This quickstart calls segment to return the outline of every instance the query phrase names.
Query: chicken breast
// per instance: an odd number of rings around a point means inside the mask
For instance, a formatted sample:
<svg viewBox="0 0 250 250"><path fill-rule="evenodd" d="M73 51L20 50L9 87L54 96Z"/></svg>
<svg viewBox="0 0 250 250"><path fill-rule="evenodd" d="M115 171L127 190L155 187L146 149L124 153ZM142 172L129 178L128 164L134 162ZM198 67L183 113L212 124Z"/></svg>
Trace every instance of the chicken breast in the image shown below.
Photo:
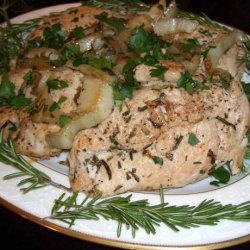
<svg viewBox="0 0 250 250"><path fill-rule="evenodd" d="M30 32L24 44L24 51L13 67L0 78L0 90L8 86L9 92L0 91L1 111L0 124L6 138L12 137L18 153L40 159L49 158L69 149L70 179L74 191L83 191L87 193L100 193L105 196L136 190L152 190L160 188L182 187L207 177L217 168L228 162L232 174L236 174L240 171L247 144L246 132L250 122L250 114L249 103L241 85L241 80L245 65L241 59L245 53L243 44L244 36L242 32L215 25L211 21L207 25L177 16L175 0L169 6L162 0L157 4L143 9L135 4L128 3L113 7L81 6L43 17L39 26Z"/></svg>
<svg viewBox="0 0 250 250"><path fill-rule="evenodd" d="M181 187L187 184L195 182L206 177L215 168L229 161L233 174L239 172L244 155L247 142L245 134L248 127L249 113L249 104L243 92L237 98L231 97L229 93L220 87L214 86L208 90L198 92L191 96L181 89L171 88L161 91L156 91L145 87L136 92L132 100L126 102L122 109L116 108L108 119L96 128L82 131L76 136L70 155L70 174L73 190L83 190L89 192L100 192L105 196L132 190L152 190L161 187ZM148 103L158 101L157 107L153 107ZM147 106L144 111L138 112L138 108L142 107ZM195 135L197 141L193 146L192 137ZM126 122L126 114L131 118ZM131 107L128 113L126 107Z"/></svg>
<svg viewBox="0 0 250 250"><path fill-rule="evenodd" d="M143 63L137 65L134 70L134 79L140 83L140 89L135 91L132 99L125 99L121 107L116 107L110 116L96 127L81 131L75 138L69 157L70 167L70 178L73 190L91 193L101 193L103 197L134 190L152 190L161 188L181 187L205 178L220 166L229 163L232 174L237 174L240 170L246 149L247 139L245 135L249 125L250 110L248 101L242 89L240 81L245 66L238 60L244 53L241 46L236 44L229 49L220 59L215 68L208 73L203 57L198 55L199 53L190 50L183 53L183 43L194 48L199 44L199 50L208 50L224 37L229 35L229 31L199 25L191 34L179 33L171 37L173 44L167 49L175 55L179 53L183 56L182 60L159 60L158 69L162 67L166 68L161 77L152 73L156 66ZM204 84L197 91L190 93L180 86L183 79L191 73L194 86L197 82ZM162 47L162 53L167 52Z"/></svg>

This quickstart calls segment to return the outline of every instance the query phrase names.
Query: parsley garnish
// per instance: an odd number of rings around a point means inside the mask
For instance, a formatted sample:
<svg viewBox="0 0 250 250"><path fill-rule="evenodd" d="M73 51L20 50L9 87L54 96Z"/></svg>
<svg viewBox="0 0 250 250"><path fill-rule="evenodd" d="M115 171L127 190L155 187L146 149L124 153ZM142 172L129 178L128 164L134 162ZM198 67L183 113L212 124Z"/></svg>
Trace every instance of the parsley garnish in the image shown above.
<svg viewBox="0 0 250 250"><path fill-rule="evenodd" d="M181 44L181 50L184 52L191 52L191 53L195 52L196 49L200 47L200 45L197 39L195 38L193 39L188 39L185 43Z"/></svg>
<svg viewBox="0 0 250 250"><path fill-rule="evenodd" d="M147 51L151 48L156 41L155 37L154 36L143 29L143 26L139 26L132 30L132 34L130 38L130 45L133 50L139 53Z"/></svg>
<svg viewBox="0 0 250 250"><path fill-rule="evenodd" d="M200 141L199 140L194 133L190 133L189 135L188 142L191 146L193 146L199 143Z"/></svg>
<svg viewBox="0 0 250 250"><path fill-rule="evenodd" d="M210 182L210 184L216 186L220 186L222 184L227 184L230 179L230 172L224 167L222 166L220 167L214 171L211 175L217 180L215 181Z"/></svg>
<svg viewBox="0 0 250 250"><path fill-rule="evenodd" d="M55 79L47 81L48 91L49 93L52 90L63 89L68 87L69 86L67 82L62 80Z"/></svg>
<svg viewBox="0 0 250 250"><path fill-rule="evenodd" d="M199 81L192 79L192 78L189 72L185 71L187 72L181 74L181 76L177 82L177 87L180 88L184 88L190 95L194 93L196 90L201 89L208 89L208 87L203 83Z"/></svg>
<svg viewBox="0 0 250 250"><path fill-rule="evenodd" d="M99 58L95 58L94 56L90 58L89 57L88 64L98 69L100 69L104 70L104 69L108 70L112 70L113 66L112 61L110 59L106 58L103 56Z"/></svg>
<svg viewBox="0 0 250 250"><path fill-rule="evenodd" d="M67 37L66 32L64 32L59 24L55 24L51 27L46 27L43 32L43 38L42 46L45 47L56 49L60 49L64 44L66 40Z"/></svg>
<svg viewBox="0 0 250 250"><path fill-rule="evenodd" d="M21 95L15 96L15 87L14 83L9 80L8 73L6 72L4 72L2 76L2 78L0 86L0 105L8 106L12 106L14 109L18 109L24 107L29 106L31 103L32 102L30 98L27 98L23 95Z"/></svg>
<svg viewBox="0 0 250 250"><path fill-rule="evenodd" d="M152 159L154 162L154 163L159 165L162 166L164 162L162 158L158 156L153 156Z"/></svg>
<svg viewBox="0 0 250 250"><path fill-rule="evenodd" d="M59 124L62 129L66 124L70 122L71 118L70 116L65 115L61 115L59 118Z"/></svg>
<svg viewBox="0 0 250 250"><path fill-rule="evenodd" d="M77 27L72 31L72 35L73 33L74 38L78 40L79 39L83 39L81 38L85 37L84 29L81 27Z"/></svg>
<svg viewBox="0 0 250 250"><path fill-rule="evenodd" d="M124 65L123 70L124 81L123 82L119 82L114 86L113 87L113 93L114 99L117 105L122 103L121 102L126 98L127 98L131 99L133 97L133 93L134 89L138 89L139 88L139 84L137 82L134 78L134 70L136 66L140 63L140 59L139 61L135 60L132 61Z"/></svg>
<svg viewBox="0 0 250 250"><path fill-rule="evenodd" d="M62 98L61 96L58 102L54 102L49 109L50 112L52 112L60 109L60 105L67 100L67 98L63 96Z"/></svg>
<svg viewBox="0 0 250 250"><path fill-rule="evenodd" d="M109 18L107 12L103 12L100 14L95 16L95 18L104 23L108 25L117 30L119 30L123 29L124 25L124 23L120 20L116 18L112 17Z"/></svg>
<svg viewBox="0 0 250 250"><path fill-rule="evenodd" d="M0 85L0 98L9 99L14 97L15 95L15 85L9 80L8 73L4 72L2 76L2 77Z"/></svg>
<svg viewBox="0 0 250 250"><path fill-rule="evenodd" d="M164 75L167 70L167 68L163 66L159 65L156 65L158 66L154 66L156 67L150 70L150 76L159 78L160 80L164 81L165 79L164 80Z"/></svg>
<svg viewBox="0 0 250 250"><path fill-rule="evenodd" d="M73 66L77 67L82 64L87 64L98 69L107 70L112 70L113 66L112 61L104 56L96 57L93 52L88 52L90 51L85 52L81 52L80 50L80 46L78 45L67 44L64 49L60 56L60 62L56 61L56 65L57 64L61 62L62 66L67 60L68 59L72 61Z"/></svg>
<svg viewBox="0 0 250 250"><path fill-rule="evenodd" d="M12 98L10 102L11 106L15 109L20 109L20 108L29 106L32 102L33 101L29 98L27 98L23 95L18 95L20 96L16 96Z"/></svg>
<svg viewBox="0 0 250 250"><path fill-rule="evenodd" d="M34 80L33 71L31 70L29 70L24 76L23 78L27 86L28 85L32 85L33 84L35 79Z"/></svg>

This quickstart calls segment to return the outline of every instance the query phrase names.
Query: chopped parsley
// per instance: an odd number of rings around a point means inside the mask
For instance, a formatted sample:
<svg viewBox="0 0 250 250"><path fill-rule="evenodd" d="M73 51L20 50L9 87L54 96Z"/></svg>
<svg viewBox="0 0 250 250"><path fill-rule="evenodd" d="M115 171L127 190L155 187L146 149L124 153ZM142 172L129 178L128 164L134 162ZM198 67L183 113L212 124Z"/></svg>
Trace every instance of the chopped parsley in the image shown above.
<svg viewBox="0 0 250 250"><path fill-rule="evenodd" d="M8 122L11 126L9 129L9 131L13 131L14 132L18 130L18 128L15 123L10 120L8 120Z"/></svg>
<svg viewBox="0 0 250 250"><path fill-rule="evenodd" d="M8 73L6 72L4 72L2 76L2 78L0 86L0 105L7 106L11 106L15 109L17 109L28 106L32 103L30 102L32 102L30 98L27 98L23 95L15 95L15 87L14 83L9 80Z"/></svg>
<svg viewBox="0 0 250 250"><path fill-rule="evenodd" d="M51 90L63 89L68 87L69 86L67 82L62 80L54 79L52 80L50 80L46 82L48 87L48 91L50 94Z"/></svg>
<svg viewBox="0 0 250 250"><path fill-rule="evenodd" d="M116 105L120 105L122 101L126 98L132 99L131 98L133 97L133 93L134 89L138 89L139 88L139 84L137 82L134 78L134 70L136 66L141 62L139 61L134 60L124 65L123 70L123 72L124 80L116 83L113 87L113 95Z"/></svg>
<svg viewBox="0 0 250 250"><path fill-rule="evenodd" d="M114 17L110 17L109 19L108 14L107 12L103 12L100 14L95 16L95 18L104 23L117 30L119 30L123 29L124 25L124 23L120 20Z"/></svg>
<svg viewBox="0 0 250 250"><path fill-rule="evenodd" d="M41 37L37 37L32 40L28 41L28 43L27 50L31 50L35 48L43 47L57 49L61 49L64 45L66 41L67 37L67 33L61 29L61 25L59 24L55 24L51 27L45 27L43 31L43 36Z"/></svg>
<svg viewBox="0 0 250 250"><path fill-rule="evenodd" d="M150 70L150 76L159 78L160 80L164 81L165 79L164 80L164 75L167 70L167 68L163 66L159 65L156 65L158 66L154 66L156 67Z"/></svg>
<svg viewBox="0 0 250 250"><path fill-rule="evenodd" d="M162 166L164 162L162 158L158 156L153 156L152 159L154 162L154 163L159 165Z"/></svg>
<svg viewBox="0 0 250 250"><path fill-rule="evenodd" d="M196 90L201 89L208 89L208 87L203 83L199 81L193 79L188 71L185 71L187 72L181 74L181 76L177 82L177 87L180 88L184 88L188 93L188 94L192 95Z"/></svg>
<svg viewBox="0 0 250 250"><path fill-rule="evenodd" d="M6 99L10 99L14 97L15 95L15 87L14 83L9 80L8 73L4 72L2 76L1 82L0 85L0 98Z"/></svg>
<svg viewBox="0 0 250 250"><path fill-rule="evenodd" d="M45 47L56 49L58 49L62 48L66 40L67 36L66 32L64 32L59 24L55 24L51 27L46 27L43 32L43 37L42 46Z"/></svg>
<svg viewBox="0 0 250 250"><path fill-rule="evenodd" d="M230 179L230 172L223 166L220 167L214 171L211 175L217 180L215 181L210 182L210 184L216 186L220 186L222 184L227 184Z"/></svg>
<svg viewBox="0 0 250 250"><path fill-rule="evenodd" d="M132 32L129 43L130 43L131 48L135 51L139 53L145 52L149 50L154 44L156 41L156 37L151 34L143 29L143 26L140 26L133 29Z"/></svg>
<svg viewBox="0 0 250 250"><path fill-rule="evenodd" d="M83 38L84 37L85 37L84 29L81 27L75 27L77 28L73 29L72 34L74 37L74 38L78 40Z"/></svg>
<svg viewBox="0 0 250 250"><path fill-rule="evenodd" d="M181 47L180 47L183 52L191 52L191 53L195 52L197 48L200 48L200 45L197 39L195 38L193 39L188 39L185 43L181 44Z"/></svg>
<svg viewBox="0 0 250 250"><path fill-rule="evenodd" d="M20 108L29 106L32 102L33 101L29 98L27 98L23 95L18 95L20 96L16 96L12 98L10 102L11 106L15 109L20 109Z"/></svg>
<svg viewBox="0 0 250 250"><path fill-rule="evenodd" d="M65 115L61 115L59 118L59 124L62 129L66 124L70 122L72 118L69 116Z"/></svg>
<svg viewBox="0 0 250 250"><path fill-rule="evenodd" d="M31 71L30 69L24 76L23 78L27 86L28 85L32 85L33 84L35 79L33 73L32 69Z"/></svg>
<svg viewBox="0 0 250 250"><path fill-rule="evenodd" d="M60 109L60 105L67 100L67 98L63 96L61 97L60 98L58 102L54 102L49 109L50 112L52 112Z"/></svg>
<svg viewBox="0 0 250 250"><path fill-rule="evenodd" d="M190 133L189 135L188 142L191 146L194 146L200 142L199 140L194 133Z"/></svg>

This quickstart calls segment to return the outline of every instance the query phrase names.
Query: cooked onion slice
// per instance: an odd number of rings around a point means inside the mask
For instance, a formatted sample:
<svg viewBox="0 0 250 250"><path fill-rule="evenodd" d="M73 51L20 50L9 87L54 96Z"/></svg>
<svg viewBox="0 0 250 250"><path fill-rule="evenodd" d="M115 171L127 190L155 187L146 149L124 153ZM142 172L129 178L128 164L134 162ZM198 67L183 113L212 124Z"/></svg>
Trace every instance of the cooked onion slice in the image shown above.
<svg viewBox="0 0 250 250"><path fill-rule="evenodd" d="M173 18L167 19L169 18L164 18L162 19L161 19L154 24L154 32L159 36L163 36L167 34L177 33L181 32L192 33L196 28L198 24L198 22L192 20L188 20L183 18Z"/></svg>
<svg viewBox="0 0 250 250"><path fill-rule="evenodd" d="M62 149L70 149L72 145L73 140L77 132L81 131L79 130L90 128L95 126L101 122L108 117L112 110L114 103L113 98L112 87L106 83L101 90L101 94L94 111L88 113L82 114L84 115L74 117L71 122L70 122L58 132L54 134L50 134L46 136L46 140L52 147Z"/></svg>
<svg viewBox="0 0 250 250"><path fill-rule="evenodd" d="M213 70L217 65L219 61L219 60L227 50L231 48L235 43L243 40L244 38L243 33L240 31L235 30L233 31L232 31L226 35L222 36L215 48L211 48L208 53L207 56L204 61L206 69L209 71Z"/></svg>

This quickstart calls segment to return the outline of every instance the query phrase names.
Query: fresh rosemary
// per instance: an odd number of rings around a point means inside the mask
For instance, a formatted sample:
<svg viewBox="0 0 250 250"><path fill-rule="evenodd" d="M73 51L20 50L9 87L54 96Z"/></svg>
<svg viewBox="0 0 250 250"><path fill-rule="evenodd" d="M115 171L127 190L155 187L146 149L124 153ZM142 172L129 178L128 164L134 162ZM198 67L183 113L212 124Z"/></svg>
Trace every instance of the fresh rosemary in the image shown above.
<svg viewBox="0 0 250 250"><path fill-rule="evenodd" d="M162 223L171 229L177 232L182 228L188 229L205 225L217 225L219 221L223 220L240 221L246 221L250 222L250 201L236 205L229 204L223 205L219 202L212 200L204 200L197 206L191 206L187 205L179 206L172 205L164 202L164 198L161 190L160 194L161 202L157 205L150 205L147 199L134 201L131 200L132 194L125 197L115 197L101 200L99 194L92 198L87 197L80 202L78 200L78 193L73 193L71 196L65 197L65 193L55 200L55 203L52 209L50 219L59 220L69 225L69 227L73 226L76 219L91 220L99 220L101 217L107 220L112 220L118 222L117 231L117 236L120 237L123 226L128 229L131 229L133 238L135 236L137 231L141 228L145 230L147 234L156 234L156 228Z"/></svg>
<svg viewBox="0 0 250 250"><path fill-rule="evenodd" d="M138 0L84 0L86 1L82 1L82 5L85 5L99 8L110 9L126 10L129 5L130 10L131 9L134 11L145 11L149 9L150 7L151 6L142 1Z"/></svg>
<svg viewBox="0 0 250 250"><path fill-rule="evenodd" d="M208 26L219 29L225 29L225 27L212 20L205 14L204 13L202 14L203 16L196 15L196 14L180 10L178 10L178 17L180 17L188 19L197 21L200 24L206 26Z"/></svg>
<svg viewBox="0 0 250 250"><path fill-rule="evenodd" d="M69 191L71 190L66 187L51 180L49 176L33 167L31 164L20 155L16 153L14 146L11 140L5 141L3 137L3 130L0 131L0 162L13 166L20 171L5 176L4 179L6 180L26 176L26 178L21 180L18 184L19 187L23 186L20 190L26 193L32 190L40 188L45 186L50 185Z"/></svg>
<svg viewBox="0 0 250 250"><path fill-rule="evenodd" d="M7 12L9 7L8 2L7 0L4 0L0 7L0 14L4 19L6 23L1 25L0 23L0 74L1 74L6 71L8 71L11 63L11 60L16 58L22 55L24 43L24 35L32 29L36 27L40 21L40 19L35 19L24 22L20 24L11 24L9 17Z"/></svg>

